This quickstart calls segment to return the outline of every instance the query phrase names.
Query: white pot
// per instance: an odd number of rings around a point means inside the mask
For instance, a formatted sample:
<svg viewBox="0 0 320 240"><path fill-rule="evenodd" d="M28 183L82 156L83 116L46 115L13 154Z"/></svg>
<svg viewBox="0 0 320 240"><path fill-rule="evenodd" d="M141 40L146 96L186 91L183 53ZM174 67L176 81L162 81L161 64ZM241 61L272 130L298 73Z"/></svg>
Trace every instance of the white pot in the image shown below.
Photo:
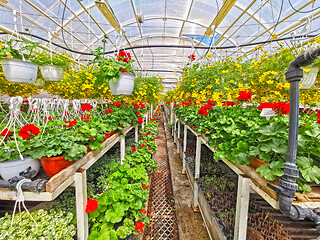
<svg viewBox="0 0 320 240"><path fill-rule="evenodd" d="M41 74L45 81L49 81L56 82L61 81L61 80L63 76L63 70L60 68L53 65L43 65L45 66L40 66L40 68Z"/></svg>
<svg viewBox="0 0 320 240"><path fill-rule="evenodd" d="M7 181L11 178L15 177L15 176L19 177L19 173L26 171L30 166L31 168L31 169L36 171L35 177L38 172L39 172L40 166L40 160L38 159L33 159L30 157L24 157L24 160L19 159L15 160L11 160L2 162L0 162L0 174L3 179Z"/></svg>
<svg viewBox="0 0 320 240"><path fill-rule="evenodd" d="M317 67L311 67L306 69L309 69L309 72L305 72L303 73L303 77L300 83L302 85L301 89L310 89L314 84L316 80L318 73L319 68Z"/></svg>
<svg viewBox="0 0 320 240"><path fill-rule="evenodd" d="M133 91L134 87L134 83L135 75L131 73L122 73L118 81L117 82L113 82L111 79L109 82L110 89L113 95L131 95Z"/></svg>
<svg viewBox="0 0 320 240"><path fill-rule="evenodd" d="M37 69L38 65L34 63L30 62L26 62L18 59L11 59L5 58L1 60L2 68L5 76L8 81L16 83L27 83L31 84L35 82L37 75Z"/></svg>

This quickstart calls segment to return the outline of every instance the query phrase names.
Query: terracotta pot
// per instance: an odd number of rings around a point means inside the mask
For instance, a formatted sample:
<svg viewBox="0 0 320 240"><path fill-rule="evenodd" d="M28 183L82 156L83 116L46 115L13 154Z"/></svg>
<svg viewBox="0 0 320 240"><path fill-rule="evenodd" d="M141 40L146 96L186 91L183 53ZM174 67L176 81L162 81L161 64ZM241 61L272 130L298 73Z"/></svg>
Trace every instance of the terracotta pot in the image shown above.
<svg viewBox="0 0 320 240"><path fill-rule="evenodd" d="M265 162L262 160L258 158L252 158L251 161L251 165L256 168L260 167L261 165L266 164L271 165L269 163Z"/></svg>
<svg viewBox="0 0 320 240"><path fill-rule="evenodd" d="M70 161L65 159L64 156L59 156L61 157L54 157L48 158L44 157L40 159L43 167L46 173L49 177L51 177L55 175L68 166L74 163L76 161Z"/></svg>

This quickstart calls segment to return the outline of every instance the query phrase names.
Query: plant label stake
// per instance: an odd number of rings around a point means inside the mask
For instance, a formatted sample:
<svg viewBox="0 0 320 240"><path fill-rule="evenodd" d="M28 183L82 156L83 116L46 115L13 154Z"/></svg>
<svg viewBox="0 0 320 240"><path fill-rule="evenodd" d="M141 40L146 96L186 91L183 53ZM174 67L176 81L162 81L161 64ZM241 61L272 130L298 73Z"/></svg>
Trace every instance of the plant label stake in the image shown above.
<svg viewBox="0 0 320 240"><path fill-rule="evenodd" d="M266 117L267 120L270 120L271 117L277 116L276 112L271 108L263 108L261 112L260 116L265 117Z"/></svg>

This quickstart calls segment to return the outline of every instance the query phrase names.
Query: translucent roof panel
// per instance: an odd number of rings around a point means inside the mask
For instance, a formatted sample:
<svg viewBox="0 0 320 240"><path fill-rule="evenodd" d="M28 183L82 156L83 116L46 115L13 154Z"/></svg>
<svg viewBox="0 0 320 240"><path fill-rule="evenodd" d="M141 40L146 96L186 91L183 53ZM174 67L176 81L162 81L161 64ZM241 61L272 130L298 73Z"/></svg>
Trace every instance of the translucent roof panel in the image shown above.
<svg viewBox="0 0 320 240"><path fill-rule="evenodd" d="M158 74L157 70L161 70L170 85L180 77L179 71L189 62L188 55L195 54L197 59L203 57L208 50L191 48L196 46L211 47L211 51L216 53L216 58L243 56L250 58L256 58L260 53L256 48L260 42L272 39L290 38L283 42L288 46L294 46L299 41L307 39L320 33L320 2L311 0L219 0L215 1L195 0L103 0L112 10L111 14L117 21L124 33L123 37L119 34L97 7L94 0L9 0L0 2L0 29L10 37L13 32L23 32L23 37L28 37L27 34L33 34L32 39L38 41L45 46L50 47L59 52L66 51L76 59L89 60L94 56L80 54L89 53L94 49L103 45L102 41L105 35L108 36L106 50L112 57L119 48L124 48L131 52L136 61L134 65L138 70L144 72L147 68L151 73ZM280 43L275 42L262 45L271 50ZM137 13L144 14L144 23L137 23ZM216 51L215 47L235 47L222 51ZM249 43L256 43L250 46L244 46ZM58 46L49 44L50 40ZM179 73L173 74L177 69ZM137 48L143 46L146 48Z"/></svg>

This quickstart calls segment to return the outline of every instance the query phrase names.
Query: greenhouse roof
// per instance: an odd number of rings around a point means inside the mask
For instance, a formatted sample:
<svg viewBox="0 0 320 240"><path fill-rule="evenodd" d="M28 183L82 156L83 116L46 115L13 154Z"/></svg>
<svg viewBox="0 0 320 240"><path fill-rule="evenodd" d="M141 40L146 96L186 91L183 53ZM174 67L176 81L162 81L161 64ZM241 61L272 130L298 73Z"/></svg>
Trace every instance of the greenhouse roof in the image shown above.
<svg viewBox="0 0 320 240"><path fill-rule="evenodd" d="M59 52L63 51L70 52L75 60L91 60L93 56L89 54L93 49L103 45L102 40L108 36L106 51L113 56L120 49L127 49L135 59L135 66L138 71L142 71L148 74L158 74L164 78L163 83L168 88L175 85L182 69L190 60L189 55L194 54L197 59L204 57L211 51L214 57L219 58L229 56L245 56L249 58L256 55L257 47L263 46L269 50L278 45L280 41L264 44L263 42L272 40L283 39L287 47L292 47L294 43L318 35L319 31L320 1L310 0L219 0L212 1L197 0L54 0L0 0L1 7L0 28L5 33L22 33L24 37L39 41L43 46L50 47ZM226 51L219 48L230 47Z"/></svg>

